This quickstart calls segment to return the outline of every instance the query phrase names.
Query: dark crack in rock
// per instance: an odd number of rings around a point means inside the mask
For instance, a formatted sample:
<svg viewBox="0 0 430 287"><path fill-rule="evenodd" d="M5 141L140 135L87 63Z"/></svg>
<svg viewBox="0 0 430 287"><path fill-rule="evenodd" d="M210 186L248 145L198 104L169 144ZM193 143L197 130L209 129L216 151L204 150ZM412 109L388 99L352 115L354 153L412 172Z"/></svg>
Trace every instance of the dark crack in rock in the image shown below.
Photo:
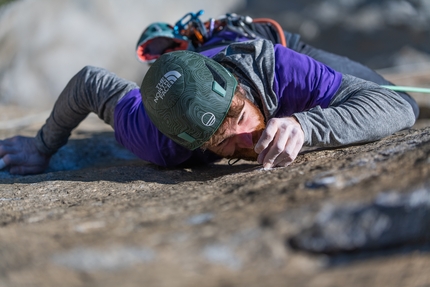
<svg viewBox="0 0 430 287"><path fill-rule="evenodd" d="M322 209L318 214L315 221L311 227L303 230L296 235L289 239L289 243L293 248L314 253L325 253L329 254L343 252L358 251L380 249L407 244L425 242L430 241L430 189L426 187L405 195L394 193L384 193L379 196L370 204L364 204L341 206L328 206Z"/></svg>

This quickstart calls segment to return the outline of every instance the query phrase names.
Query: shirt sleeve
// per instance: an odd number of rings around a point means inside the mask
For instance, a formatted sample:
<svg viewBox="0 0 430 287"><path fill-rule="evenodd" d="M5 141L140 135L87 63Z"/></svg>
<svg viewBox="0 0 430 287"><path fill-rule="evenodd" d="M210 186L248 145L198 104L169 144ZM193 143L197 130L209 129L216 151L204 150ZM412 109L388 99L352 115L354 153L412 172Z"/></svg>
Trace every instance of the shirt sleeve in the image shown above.
<svg viewBox="0 0 430 287"><path fill-rule="evenodd" d="M48 119L39 131L36 137L36 144L38 149L43 153L50 155L54 154L59 148L66 144L70 135L72 130L77 127L79 123L87 117L90 112L94 112L105 122L113 127L114 125L114 111L117 103L126 93L135 88L138 88L137 84L123 79L113 73L101 68L86 66L71 79L59 96Z"/></svg>
<svg viewBox="0 0 430 287"><path fill-rule="evenodd" d="M169 167L177 166L183 164L195 165L209 163L220 159L208 151L203 151L199 149L192 151L181 146L160 132L150 119L145 110L142 101L142 96L139 89L134 89L119 100L115 110L115 124L114 122L115 137L118 142L141 159L155 164L160 166Z"/></svg>
<svg viewBox="0 0 430 287"><path fill-rule="evenodd" d="M345 145L368 142L377 140L403 129L411 127L415 121L415 117L411 106L400 95L393 91L382 87L374 83L370 82L348 75L343 75L342 83L339 89L332 99L328 107L324 109L320 106L316 106L310 110L293 114L300 123L305 135L305 145L316 147L335 147Z"/></svg>
<svg viewBox="0 0 430 287"><path fill-rule="evenodd" d="M301 112L317 106L324 108L328 107L329 103L341 84L342 78L342 74L322 63L317 61L306 55L298 53L292 50L279 45L274 45L275 57L275 75L273 83L273 89L277 96L279 101L279 107L275 117L283 117L290 116L296 112Z"/></svg>

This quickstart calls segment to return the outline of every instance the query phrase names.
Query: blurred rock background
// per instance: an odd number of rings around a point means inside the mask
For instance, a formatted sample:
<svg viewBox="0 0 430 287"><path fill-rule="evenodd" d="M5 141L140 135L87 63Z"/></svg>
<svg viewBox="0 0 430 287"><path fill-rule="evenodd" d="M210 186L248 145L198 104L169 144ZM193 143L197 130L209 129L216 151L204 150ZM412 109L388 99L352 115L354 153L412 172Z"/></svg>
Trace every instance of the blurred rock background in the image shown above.
<svg viewBox="0 0 430 287"><path fill-rule="evenodd" d="M421 61L430 61L430 1L426 0L325 0L321 1L313 0L290 1L268 0L263 1L255 0L247 0L245 7L241 12L256 17L264 17L269 15L277 20L282 26L291 31L301 34L305 41L317 47L352 58L365 64L375 69L379 69L408 64L414 64Z"/></svg>
<svg viewBox="0 0 430 287"><path fill-rule="evenodd" d="M147 67L139 63L135 57L134 48L140 34L147 25L156 21L174 22L188 12L204 9L207 17L214 17L243 5L242 0L226 1L176 1L124 0L120 1L108 0L16 0L2 6L0 13L0 104L16 104L28 107L51 108L53 102L71 77L85 65L93 65L106 68L127 79L140 82Z"/></svg>
<svg viewBox="0 0 430 287"><path fill-rule="evenodd" d="M194 1L186 0L179 1L167 0L149 1L125 0L121 1L107 0L17 0L1 2L0 19L0 106L0 121L4 126L25 110L27 114L41 110L49 110L60 92L71 77L85 65L92 65L104 67L127 79L140 82L147 68L136 60L134 53L135 44L143 29L154 21L174 22L187 12L205 9L204 19L218 16L227 12L235 12L256 17L270 17L276 19L287 30L301 34L303 40L317 47L341 54L362 62L375 69L389 69L388 72L416 73L418 64L428 75L430 58L430 1L426 0L267 0Z"/></svg>

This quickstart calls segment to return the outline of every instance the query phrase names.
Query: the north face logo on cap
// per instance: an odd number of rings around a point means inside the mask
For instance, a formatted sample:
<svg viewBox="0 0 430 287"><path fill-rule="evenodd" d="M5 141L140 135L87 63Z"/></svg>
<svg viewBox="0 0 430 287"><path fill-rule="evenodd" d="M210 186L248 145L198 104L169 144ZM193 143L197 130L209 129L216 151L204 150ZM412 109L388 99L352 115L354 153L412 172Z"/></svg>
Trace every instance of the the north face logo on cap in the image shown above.
<svg viewBox="0 0 430 287"><path fill-rule="evenodd" d="M161 78L159 82L156 86L157 91L156 95L153 102L157 103L159 99L163 99L165 95L176 81L182 76L179 72L173 70L168 72Z"/></svg>

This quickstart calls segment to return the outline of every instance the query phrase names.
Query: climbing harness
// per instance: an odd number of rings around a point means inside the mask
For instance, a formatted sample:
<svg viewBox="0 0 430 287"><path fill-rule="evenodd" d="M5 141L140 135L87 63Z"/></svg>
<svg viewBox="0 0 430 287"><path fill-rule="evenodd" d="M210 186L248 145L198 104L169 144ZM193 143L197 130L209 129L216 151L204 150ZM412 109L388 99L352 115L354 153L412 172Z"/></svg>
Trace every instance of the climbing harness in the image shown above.
<svg viewBox="0 0 430 287"><path fill-rule="evenodd" d="M261 38L270 38L275 42L286 46L285 36L282 28L275 20L267 18L252 19L251 17L238 15L234 13L228 13L216 19L212 18L205 22L200 21L200 17L205 12L201 10L196 13L188 13L175 24L174 29L175 32L190 39L193 46L197 50L209 42L226 44L226 41L233 42ZM273 29L269 32L257 27L260 26L265 26L268 28ZM268 36L270 32L274 35Z"/></svg>
<svg viewBox="0 0 430 287"><path fill-rule="evenodd" d="M280 44L286 47L287 43L283 29L275 20L268 18L257 18L253 19L248 16L244 16L233 13L228 13L216 19L212 18L204 22L200 19L205 10L200 10L196 13L190 12L186 14L176 22L173 26L167 23L157 22L150 25L144 30L137 43L136 48L137 57L139 61L150 64L163 54L171 51L188 50L196 52L201 52L219 46L225 46L232 43L261 38ZM403 86L382 85L382 87L401 92L430 93L430 88L426 88Z"/></svg>

